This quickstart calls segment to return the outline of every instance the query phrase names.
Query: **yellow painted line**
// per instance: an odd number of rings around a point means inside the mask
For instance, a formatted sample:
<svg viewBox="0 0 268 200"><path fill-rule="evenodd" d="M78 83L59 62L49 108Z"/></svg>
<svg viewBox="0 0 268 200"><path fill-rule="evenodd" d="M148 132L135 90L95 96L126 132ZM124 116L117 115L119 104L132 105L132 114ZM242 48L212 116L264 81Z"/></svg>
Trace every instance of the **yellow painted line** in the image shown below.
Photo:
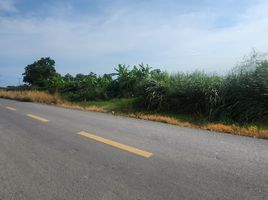
<svg viewBox="0 0 268 200"><path fill-rule="evenodd" d="M49 120L35 115L29 114L27 114L28 117L38 120L42 122L49 122Z"/></svg>
<svg viewBox="0 0 268 200"><path fill-rule="evenodd" d="M16 111L16 108L11 107L7 106L6 109L13 111Z"/></svg>
<svg viewBox="0 0 268 200"><path fill-rule="evenodd" d="M96 141L101 142L108 145L118 148L122 150L127 151L134 154L147 158L151 157L153 154L149 152L138 149L137 148L122 144L105 138L101 137L98 136L87 132L82 131L78 133L79 135L92 139Z"/></svg>

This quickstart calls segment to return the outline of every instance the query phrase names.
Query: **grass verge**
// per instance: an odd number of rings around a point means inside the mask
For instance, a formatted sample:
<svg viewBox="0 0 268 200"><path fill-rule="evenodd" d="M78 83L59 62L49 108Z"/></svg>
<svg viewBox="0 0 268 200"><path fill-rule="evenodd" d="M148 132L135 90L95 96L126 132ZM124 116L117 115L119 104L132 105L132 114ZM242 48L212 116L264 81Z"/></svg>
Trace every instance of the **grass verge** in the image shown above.
<svg viewBox="0 0 268 200"><path fill-rule="evenodd" d="M67 108L99 112L106 112L111 113L115 115L120 115L146 120L154 121L176 125L186 127L203 129L212 131L228 133L232 134L259 138L263 138L268 139L268 127L261 127L256 125L240 126L235 124L213 123L201 123L192 116L178 115L172 115L164 113L155 113L135 110L134 105L134 99L115 99L107 101L98 101L82 102L74 103L66 101L62 99L57 95L52 95L48 93L39 91L12 91L0 90L0 98L4 98L23 101L40 103L51 104Z"/></svg>
<svg viewBox="0 0 268 200"><path fill-rule="evenodd" d="M72 108L82 110L94 111L99 112L106 112L105 110L100 107L92 105L93 106L83 106L76 103L69 102L64 100L58 95L52 95L46 92L40 91L14 91L0 90L0 98L4 98L9 99L22 101L29 102L33 102L56 105L67 108Z"/></svg>

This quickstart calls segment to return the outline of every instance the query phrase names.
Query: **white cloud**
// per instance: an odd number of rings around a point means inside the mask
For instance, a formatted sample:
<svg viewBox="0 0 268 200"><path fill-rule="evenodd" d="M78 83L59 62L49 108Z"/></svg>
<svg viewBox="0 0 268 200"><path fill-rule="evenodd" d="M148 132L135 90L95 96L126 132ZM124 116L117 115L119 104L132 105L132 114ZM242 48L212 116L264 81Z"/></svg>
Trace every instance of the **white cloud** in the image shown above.
<svg viewBox="0 0 268 200"><path fill-rule="evenodd" d="M62 71L67 72L72 67L73 72L89 72L83 66L93 66L92 70L100 73L110 71L112 67L121 62L128 64L135 64L141 62L147 63L151 65L163 67L170 71L190 71L196 69L221 72L229 70L237 62L253 47L261 51L268 51L268 42L267 38L268 28L268 15L265 8L268 8L268 3L262 2L238 15L235 23L228 27L216 28L213 26L217 20L217 13L196 12L180 14L173 16L167 16L151 11L137 10L133 11L129 8L123 8L111 11L109 14L99 17L85 17L78 19L64 19L60 13L50 16L44 19L36 18L12 18L0 17L0 46L6 49L0 53L0 57L27 58L36 59L42 56L50 56L56 59L58 65Z"/></svg>

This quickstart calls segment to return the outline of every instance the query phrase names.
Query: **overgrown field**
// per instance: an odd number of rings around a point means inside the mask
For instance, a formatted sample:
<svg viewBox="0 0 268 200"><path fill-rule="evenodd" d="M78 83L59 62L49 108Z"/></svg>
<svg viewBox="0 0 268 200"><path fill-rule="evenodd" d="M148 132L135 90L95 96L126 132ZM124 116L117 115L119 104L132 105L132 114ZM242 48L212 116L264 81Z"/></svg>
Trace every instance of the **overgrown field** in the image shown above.
<svg viewBox="0 0 268 200"><path fill-rule="evenodd" d="M4 97L23 100L27 100L72 106L77 106L83 108L89 107L102 110L126 114L140 118L166 122L176 124L184 122L190 124L189 126L223 131L238 134L242 134L241 127L250 127L250 131L245 135L250 135L249 132L257 132L250 136L264 137L259 130L263 129L267 129L268 119L268 61L254 53L250 58L245 60L228 74L222 76L215 74L209 74L198 71L190 73L181 73L169 74L168 72L157 69L153 69L146 65L132 66L120 65L116 68L114 73L99 76L92 72L88 75L80 74L73 76L69 74L63 76L57 73L54 67L55 62L49 58L44 58L26 67L24 75L24 82L29 84L21 86L12 89L24 91L23 95L19 92L7 91L0 92L0 97ZM48 96L40 91L47 91L53 95ZM244 128L243 133L248 132ZM29 90L36 90L36 92L28 91Z"/></svg>
<svg viewBox="0 0 268 200"><path fill-rule="evenodd" d="M99 112L106 112L111 113L115 115L120 115L146 120L154 121L176 125L181 126L193 128L197 128L214 131L228 133L245 136L260 138L268 138L268 129L267 125L261 124L253 124L255 123L241 125L241 124L230 123L214 122L210 122L199 116L180 114L171 114L167 112L154 111L150 111L146 110L136 109L136 99L122 99L102 100L83 102L78 102L76 103L63 100L60 96L38 91L12 91L0 90L0 98L5 98L30 102L35 102L42 103L51 104L67 108Z"/></svg>

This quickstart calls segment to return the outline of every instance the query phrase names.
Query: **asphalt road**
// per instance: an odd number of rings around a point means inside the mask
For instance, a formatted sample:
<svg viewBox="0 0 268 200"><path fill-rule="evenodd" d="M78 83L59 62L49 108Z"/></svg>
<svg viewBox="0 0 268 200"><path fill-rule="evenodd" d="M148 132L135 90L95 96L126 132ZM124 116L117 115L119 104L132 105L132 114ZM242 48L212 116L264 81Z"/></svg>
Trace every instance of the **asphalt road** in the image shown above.
<svg viewBox="0 0 268 200"><path fill-rule="evenodd" d="M218 199L247 200L263 199L268 200L268 140L257 139L180 127L161 123L139 120L99 113L74 110L45 105L0 99L0 200L7 200L59 200L64 199L73 200L88 199L97 200L128 200L141 199L155 200L162 199L166 200L195 199L214 200Z"/></svg>

